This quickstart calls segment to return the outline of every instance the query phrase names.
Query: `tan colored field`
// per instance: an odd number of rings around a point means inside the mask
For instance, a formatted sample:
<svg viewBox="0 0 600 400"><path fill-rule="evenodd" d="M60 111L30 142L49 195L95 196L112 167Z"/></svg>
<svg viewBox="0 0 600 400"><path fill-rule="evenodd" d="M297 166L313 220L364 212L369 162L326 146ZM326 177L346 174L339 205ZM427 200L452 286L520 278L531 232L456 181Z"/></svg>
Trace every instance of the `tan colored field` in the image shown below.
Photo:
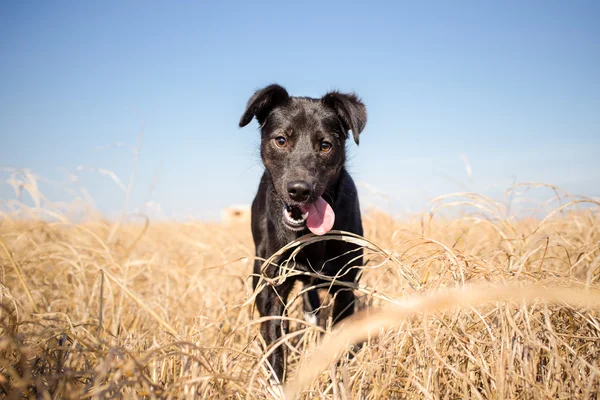
<svg viewBox="0 0 600 400"><path fill-rule="evenodd" d="M120 395L130 398L276 398L281 394L268 384L250 283L253 246L248 226L195 223L163 223L111 225L101 221L82 224L25 222L4 214L0 220L0 333L0 397L17 398L19 391L33 398L100 398ZM384 328L372 330L365 345L351 358L319 368L328 352L320 350L311 359L321 328L305 326L301 319L301 300L290 298L291 334L282 345L288 347L290 384L295 382L300 366L310 379L302 389L302 398L356 399L395 398L436 399L455 398L596 398L600 390L600 315L598 305L600 270L600 231L597 202L589 201L591 208L577 210L582 203L569 205L541 219L516 220L503 215L502 209L485 198L475 195L453 199L468 201L474 211L451 219L439 217L436 212L401 223L374 211L364 216L368 260L357 292L362 310L389 307L416 292L433 298L440 290L478 283L579 287L565 302L596 302L590 306L549 303L538 299L479 302L481 291L446 297L427 306L428 313L415 312L406 319L379 320ZM413 310L426 310L418 303L412 303ZM443 311L435 311L439 304L449 306ZM462 301L462 307L451 305Z"/></svg>

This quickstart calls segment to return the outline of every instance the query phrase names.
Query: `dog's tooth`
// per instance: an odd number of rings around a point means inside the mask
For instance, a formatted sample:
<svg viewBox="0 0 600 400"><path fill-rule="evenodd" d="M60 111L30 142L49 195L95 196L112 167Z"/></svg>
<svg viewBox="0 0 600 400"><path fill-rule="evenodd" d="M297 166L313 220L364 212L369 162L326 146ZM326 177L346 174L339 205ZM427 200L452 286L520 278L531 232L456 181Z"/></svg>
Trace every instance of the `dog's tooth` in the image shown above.
<svg viewBox="0 0 600 400"><path fill-rule="evenodd" d="M302 220L306 220L308 218L309 214L308 210L307 212L302 215Z"/></svg>

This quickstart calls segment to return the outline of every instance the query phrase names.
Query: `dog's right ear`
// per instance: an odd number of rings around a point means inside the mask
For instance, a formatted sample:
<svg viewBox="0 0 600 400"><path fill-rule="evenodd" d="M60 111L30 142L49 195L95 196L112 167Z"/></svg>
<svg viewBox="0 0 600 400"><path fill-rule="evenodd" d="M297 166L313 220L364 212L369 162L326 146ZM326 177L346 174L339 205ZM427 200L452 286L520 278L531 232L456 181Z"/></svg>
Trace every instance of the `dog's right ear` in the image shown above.
<svg viewBox="0 0 600 400"><path fill-rule="evenodd" d="M261 126L262 126L270 112L274 107L288 100L289 99L289 95L285 88L275 83L255 92L253 96L248 101L246 109L239 122L239 126L242 127L246 126L255 117Z"/></svg>

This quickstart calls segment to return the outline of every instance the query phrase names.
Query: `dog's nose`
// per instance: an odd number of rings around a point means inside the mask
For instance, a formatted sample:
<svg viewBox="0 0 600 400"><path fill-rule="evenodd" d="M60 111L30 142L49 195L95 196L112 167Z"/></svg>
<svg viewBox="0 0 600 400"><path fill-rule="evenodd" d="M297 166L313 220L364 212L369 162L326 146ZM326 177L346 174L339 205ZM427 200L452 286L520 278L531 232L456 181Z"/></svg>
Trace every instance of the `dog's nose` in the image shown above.
<svg viewBox="0 0 600 400"><path fill-rule="evenodd" d="M310 197L312 193L313 189L312 185L308 182L304 181L296 181L288 183L287 187L288 193L291 199L295 201L302 202L307 201Z"/></svg>

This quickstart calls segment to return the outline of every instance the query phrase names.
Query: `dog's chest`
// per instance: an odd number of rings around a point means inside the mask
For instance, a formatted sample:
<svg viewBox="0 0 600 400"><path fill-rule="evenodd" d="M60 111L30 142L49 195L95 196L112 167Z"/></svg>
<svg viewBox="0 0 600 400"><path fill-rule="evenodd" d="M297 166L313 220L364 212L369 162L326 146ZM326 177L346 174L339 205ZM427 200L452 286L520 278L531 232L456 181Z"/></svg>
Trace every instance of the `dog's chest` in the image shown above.
<svg viewBox="0 0 600 400"><path fill-rule="evenodd" d="M323 241L309 245L304 248L294 256L288 258L293 264L293 268L298 271L328 275L330 271L336 263L336 259L340 254L333 252L331 248L327 246L327 242Z"/></svg>

